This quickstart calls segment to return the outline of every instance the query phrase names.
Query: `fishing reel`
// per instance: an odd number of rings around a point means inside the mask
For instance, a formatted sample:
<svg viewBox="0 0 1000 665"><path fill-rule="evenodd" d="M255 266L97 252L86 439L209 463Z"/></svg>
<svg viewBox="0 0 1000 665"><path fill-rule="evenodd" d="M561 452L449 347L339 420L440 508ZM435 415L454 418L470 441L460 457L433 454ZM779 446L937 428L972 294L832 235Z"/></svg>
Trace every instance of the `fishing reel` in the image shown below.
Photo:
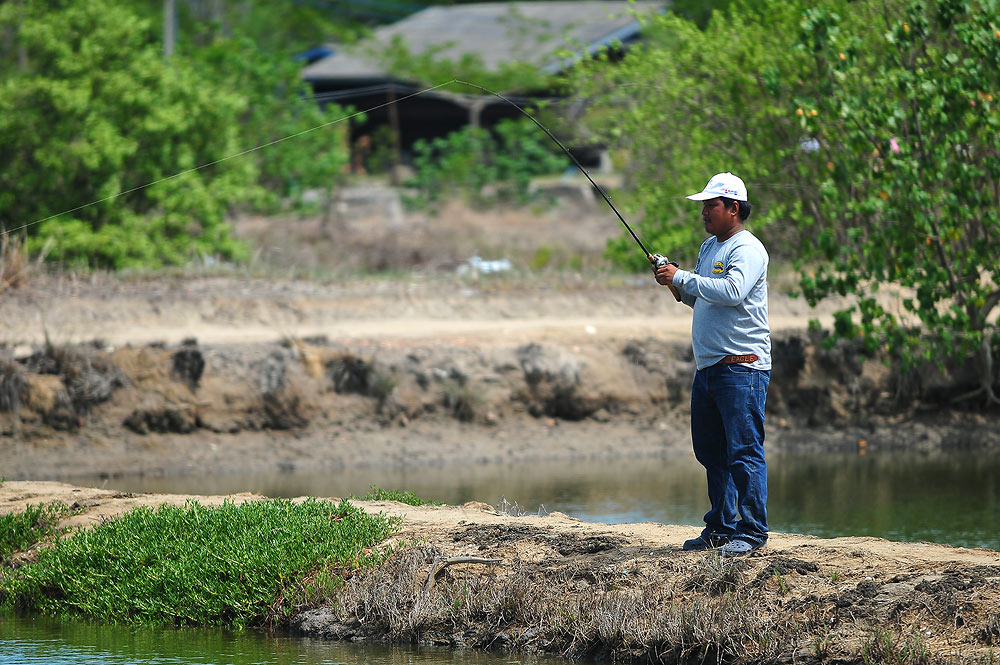
<svg viewBox="0 0 1000 665"><path fill-rule="evenodd" d="M675 261L670 261L665 257L659 254L652 254L650 259L652 266L654 272L660 267L668 264L679 268L679 264Z"/></svg>

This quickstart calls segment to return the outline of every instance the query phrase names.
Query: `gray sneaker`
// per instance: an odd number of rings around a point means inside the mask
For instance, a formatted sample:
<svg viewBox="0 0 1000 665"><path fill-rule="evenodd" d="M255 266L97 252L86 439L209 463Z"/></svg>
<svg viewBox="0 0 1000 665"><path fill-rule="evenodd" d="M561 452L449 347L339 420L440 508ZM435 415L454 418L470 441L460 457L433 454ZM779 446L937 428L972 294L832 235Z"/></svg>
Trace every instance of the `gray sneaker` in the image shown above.
<svg viewBox="0 0 1000 665"><path fill-rule="evenodd" d="M722 546L719 551L720 555L724 557L735 557L747 555L763 546L763 544L754 543L749 541L737 538L730 541Z"/></svg>
<svg viewBox="0 0 1000 665"><path fill-rule="evenodd" d="M698 536L698 537L684 541L682 548L685 551L700 551L718 548L723 546L730 542L729 536Z"/></svg>

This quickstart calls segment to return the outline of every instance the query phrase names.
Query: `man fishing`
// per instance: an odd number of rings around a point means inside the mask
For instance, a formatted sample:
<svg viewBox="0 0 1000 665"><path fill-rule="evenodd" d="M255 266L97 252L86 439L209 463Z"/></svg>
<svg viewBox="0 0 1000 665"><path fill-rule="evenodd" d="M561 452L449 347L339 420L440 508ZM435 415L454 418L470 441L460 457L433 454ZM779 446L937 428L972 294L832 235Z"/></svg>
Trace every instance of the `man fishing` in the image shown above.
<svg viewBox="0 0 1000 665"><path fill-rule="evenodd" d="M751 211L746 186L741 178L727 172L715 175L702 191L685 198L703 202L702 218L709 237L702 245L693 271L683 270L663 259L655 267L656 282L669 287L677 300L693 308L692 339L696 368L691 397L691 431L695 457L706 469L711 510L704 516L706 526L698 537L683 542L683 550L719 549L723 556L743 556L765 545L769 536L766 513L767 475L764 448L764 413L771 366L771 351L766 277L769 257L763 244L743 226Z"/></svg>

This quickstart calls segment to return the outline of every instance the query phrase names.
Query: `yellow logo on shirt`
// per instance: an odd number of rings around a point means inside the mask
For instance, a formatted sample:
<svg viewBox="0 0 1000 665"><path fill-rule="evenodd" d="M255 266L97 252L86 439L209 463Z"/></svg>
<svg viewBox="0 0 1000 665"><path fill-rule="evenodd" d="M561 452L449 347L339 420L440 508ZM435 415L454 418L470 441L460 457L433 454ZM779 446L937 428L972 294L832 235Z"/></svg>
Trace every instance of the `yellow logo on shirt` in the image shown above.
<svg viewBox="0 0 1000 665"><path fill-rule="evenodd" d="M722 274L724 271L724 264L720 261L715 262L712 270L713 274Z"/></svg>

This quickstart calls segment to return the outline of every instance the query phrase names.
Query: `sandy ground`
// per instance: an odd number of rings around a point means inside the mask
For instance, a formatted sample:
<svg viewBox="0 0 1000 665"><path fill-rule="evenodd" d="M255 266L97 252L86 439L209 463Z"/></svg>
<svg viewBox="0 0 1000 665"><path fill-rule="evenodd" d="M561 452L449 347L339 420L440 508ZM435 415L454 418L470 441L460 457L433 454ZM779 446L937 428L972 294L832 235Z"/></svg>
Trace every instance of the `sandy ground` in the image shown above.
<svg viewBox="0 0 1000 665"><path fill-rule="evenodd" d="M957 548L925 543L896 543L874 538L820 538L774 532L767 547L752 555L737 571L741 583L754 590L763 612L802 622L802 642L785 655L807 660L817 657L814 633L823 637L823 660L832 661L855 654L878 628L898 640L917 640L932 663L944 658L972 659L987 656L1000 638L1000 553L990 550ZM394 502L355 502L365 510L403 518L393 542L418 543L440 557L470 556L501 559L501 565L546 572L555 578L577 580L569 593L582 593L589 587L579 579L605 579L611 574L637 593L654 586L689 588L680 583L706 566L706 553L680 552L679 543L697 534L696 528L652 523L609 525L586 523L556 512L545 516L507 514L485 504L414 507ZM0 488L0 515L19 510L30 504L60 501L79 509L64 525L78 528L92 526L138 506L179 505L192 497L204 505L217 505L227 499L238 502L260 499L247 493L229 497L123 493L48 482L7 481ZM448 581L469 584L472 578L506 574L482 565L449 567ZM328 610L317 610L302 617L301 628L311 634L330 636L330 624L316 618ZM671 603L694 602L680 593ZM427 564L420 575L431 574Z"/></svg>

